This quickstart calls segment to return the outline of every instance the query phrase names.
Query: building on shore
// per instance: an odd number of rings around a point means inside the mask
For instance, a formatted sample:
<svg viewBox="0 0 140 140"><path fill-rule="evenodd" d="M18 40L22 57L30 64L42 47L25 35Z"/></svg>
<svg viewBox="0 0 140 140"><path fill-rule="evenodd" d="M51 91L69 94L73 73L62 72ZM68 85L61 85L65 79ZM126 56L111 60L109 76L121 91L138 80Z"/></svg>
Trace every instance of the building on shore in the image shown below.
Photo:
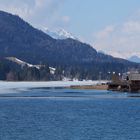
<svg viewBox="0 0 140 140"><path fill-rule="evenodd" d="M122 75L122 78L120 75L114 74L112 76L112 80L109 84L108 82L108 90L118 91L131 92L140 92L140 72L136 71L130 71L132 72L128 72Z"/></svg>

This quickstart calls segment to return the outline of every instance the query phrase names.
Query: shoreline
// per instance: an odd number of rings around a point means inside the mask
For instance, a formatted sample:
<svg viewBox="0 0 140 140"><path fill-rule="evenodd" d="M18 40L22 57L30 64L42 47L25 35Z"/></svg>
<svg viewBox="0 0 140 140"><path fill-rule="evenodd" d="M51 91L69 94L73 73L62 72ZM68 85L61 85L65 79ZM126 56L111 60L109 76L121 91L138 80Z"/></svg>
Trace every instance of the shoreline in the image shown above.
<svg viewBox="0 0 140 140"><path fill-rule="evenodd" d="M82 89L95 90L107 90L108 89L108 85L82 85L78 86L70 86L71 89Z"/></svg>

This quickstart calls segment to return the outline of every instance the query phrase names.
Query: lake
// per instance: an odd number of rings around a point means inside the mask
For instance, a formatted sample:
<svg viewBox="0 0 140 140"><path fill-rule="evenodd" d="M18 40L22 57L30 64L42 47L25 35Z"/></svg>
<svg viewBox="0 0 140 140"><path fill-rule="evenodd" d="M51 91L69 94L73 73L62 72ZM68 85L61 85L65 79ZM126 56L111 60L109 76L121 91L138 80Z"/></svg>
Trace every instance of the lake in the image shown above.
<svg viewBox="0 0 140 140"><path fill-rule="evenodd" d="M19 91L13 90L12 93L0 93L0 140L95 140L140 140L140 99L138 95L125 93L119 93L106 91L88 90L81 90L61 88L40 88L32 88L24 90Z"/></svg>

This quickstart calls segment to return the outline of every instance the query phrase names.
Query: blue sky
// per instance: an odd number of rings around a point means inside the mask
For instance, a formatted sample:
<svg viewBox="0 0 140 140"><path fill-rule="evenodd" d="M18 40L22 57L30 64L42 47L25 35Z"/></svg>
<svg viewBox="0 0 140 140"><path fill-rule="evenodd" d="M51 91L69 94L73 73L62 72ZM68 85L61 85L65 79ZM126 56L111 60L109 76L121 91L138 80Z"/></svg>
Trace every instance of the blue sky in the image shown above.
<svg viewBox="0 0 140 140"><path fill-rule="evenodd" d="M80 36L81 35L86 37L86 39L93 33L103 29L104 28L109 25L119 24L131 16L140 8L140 1L138 0L82 0L84 1L78 0L70 0L66 2L65 2L63 7L61 11L61 14L65 13L66 15L70 17L70 24L68 28L71 31L75 33ZM90 42L90 38L88 41Z"/></svg>
<svg viewBox="0 0 140 140"><path fill-rule="evenodd" d="M92 46L98 50L101 50L107 53L112 55L126 58L132 55L136 55L140 56L140 44L139 40L140 36L140 0L82 0L25 0L1 0L0 9L15 14L17 14L30 23L34 26L42 29L47 27L53 30L59 28L63 28L68 31L72 33L79 38L84 41L91 44Z"/></svg>

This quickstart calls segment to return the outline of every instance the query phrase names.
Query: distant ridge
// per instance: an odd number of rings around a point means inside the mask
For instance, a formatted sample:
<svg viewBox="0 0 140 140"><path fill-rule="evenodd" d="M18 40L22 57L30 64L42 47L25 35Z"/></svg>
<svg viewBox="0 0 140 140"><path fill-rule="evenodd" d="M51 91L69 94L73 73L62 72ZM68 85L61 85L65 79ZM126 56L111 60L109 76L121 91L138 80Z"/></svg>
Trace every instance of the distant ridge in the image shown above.
<svg viewBox="0 0 140 140"><path fill-rule="evenodd" d="M136 56L131 56L131 57L127 59L132 62L140 63L140 57Z"/></svg>

